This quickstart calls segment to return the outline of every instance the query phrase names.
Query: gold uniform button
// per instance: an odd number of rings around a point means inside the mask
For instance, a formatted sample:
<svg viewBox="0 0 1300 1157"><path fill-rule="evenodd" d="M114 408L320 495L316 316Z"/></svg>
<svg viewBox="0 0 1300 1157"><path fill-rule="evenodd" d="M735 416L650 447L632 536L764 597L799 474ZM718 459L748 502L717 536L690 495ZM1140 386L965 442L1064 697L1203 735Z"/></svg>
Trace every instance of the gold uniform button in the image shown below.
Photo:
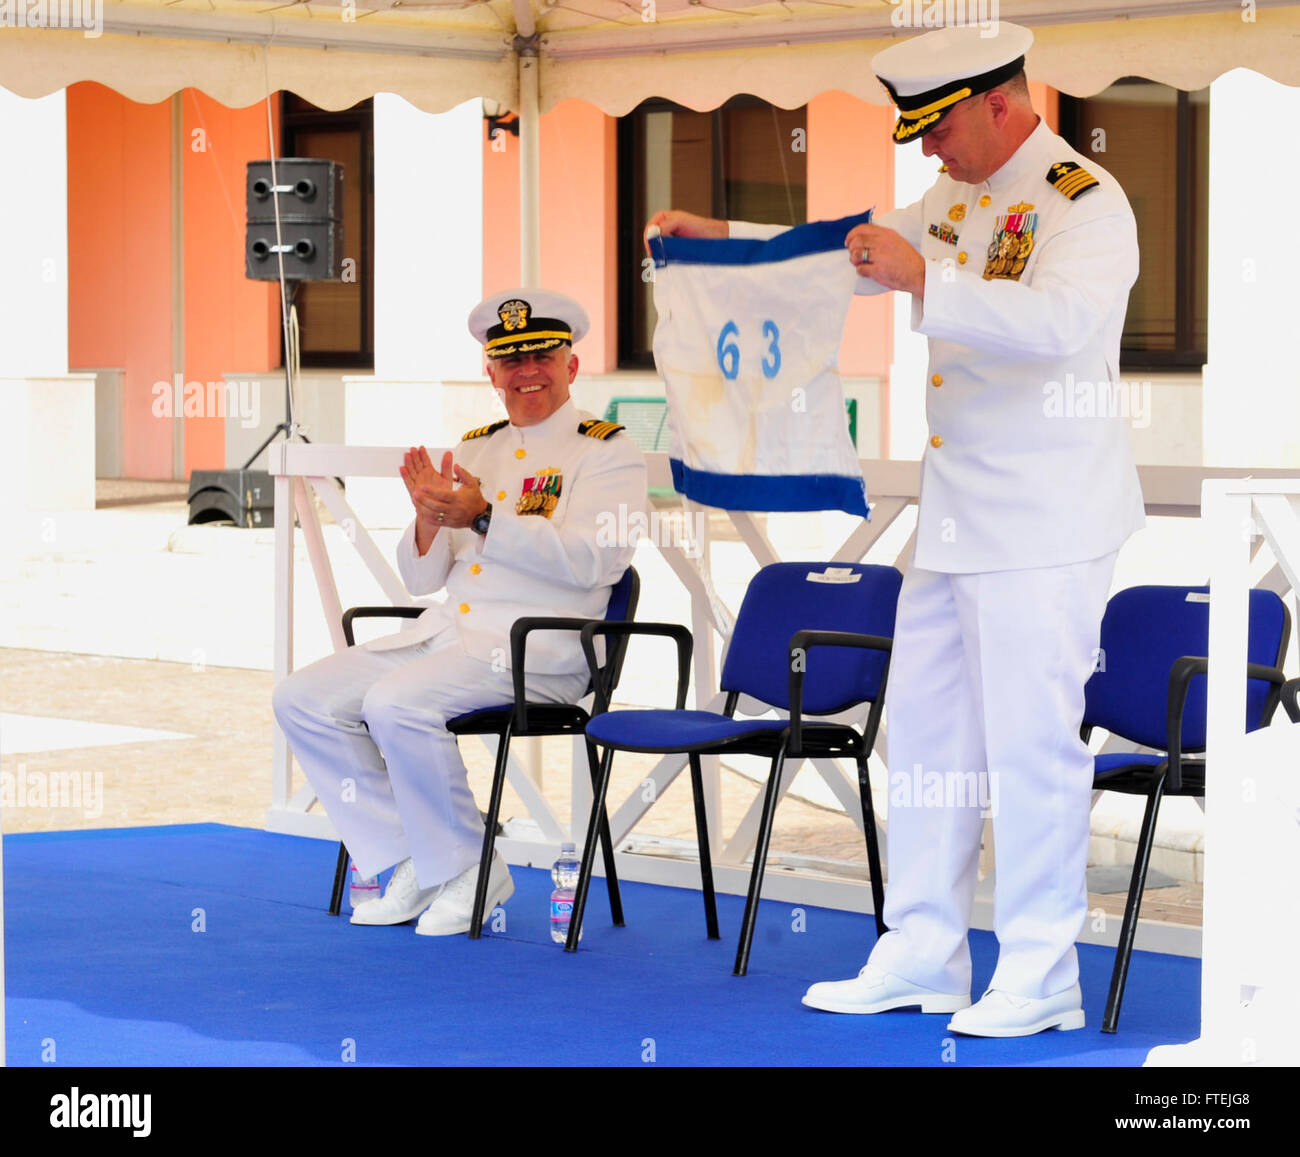
<svg viewBox="0 0 1300 1157"><path fill-rule="evenodd" d="M470 606L466 603L460 604L458 609L461 614L466 614L470 612Z"/></svg>
<svg viewBox="0 0 1300 1157"><path fill-rule="evenodd" d="M498 501L503 501L507 498L506 492L503 490L497 493L496 497Z"/></svg>
<svg viewBox="0 0 1300 1157"><path fill-rule="evenodd" d="M471 567L471 573L476 575L481 573L482 568L480 564L475 563Z"/></svg>
<svg viewBox="0 0 1300 1157"><path fill-rule="evenodd" d="M930 440L931 447L938 448L942 445L943 440L939 435L933 435Z"/></svg>
<svg viewBox="0 0 1300 1157"><path fill-rule="evenodd" d="M957 258L959 264L965 264L968 254L964 251L960 251Z"/></svg>
<svg viewBox="0 0 1300 1157"><path fill-rule="evenodd" d="M982 207L986 207L990 204L991 198L988 194L981 196L978 204Z"/></svg>
<svg viewBox="0 0 1300 1157"><path fill-rule="evenodd" d="M932 376L931 380L932 386L938 387L943 384L943 376L937 373Z"/></svg>
<svg viewBox="0 0 1300 1157"><path fill-rule="evenodd" d="M526 452L524 448L520 448L515 451L515 457L518 459L522 459L526 456Z"/></svg>

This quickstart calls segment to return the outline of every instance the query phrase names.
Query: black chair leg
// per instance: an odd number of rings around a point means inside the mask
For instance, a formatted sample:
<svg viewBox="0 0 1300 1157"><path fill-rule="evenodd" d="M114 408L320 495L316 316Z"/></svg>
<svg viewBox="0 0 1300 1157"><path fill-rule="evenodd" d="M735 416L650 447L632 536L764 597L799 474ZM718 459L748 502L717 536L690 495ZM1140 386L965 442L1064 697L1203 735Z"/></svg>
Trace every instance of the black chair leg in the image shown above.
<svg viewBox="0 0 1300 1157"><path fill-rule="evenodd" d="M595 846L601 832L600 817L604 814L613 761L614 749L606 746L601 760L598 781L593 787L593 801L581 861L579 878L565 948L565 952L576 952L581 932L581 926L594 865Z"/></svg>
<svg viewBox="0 0 1300 1157"><path fill-rule="evenodd" d="M507 724L506 728L499 736L488 812L485 821L485 829L480 861L480 867L476 884L474 903L468 937L472 939L481 938L491 866L494 856L496 834L509 754L509 748L512 731L511 725Z"/></svg>
<svg viewBox="0 0 1300 1157"><path fill-rule="evenodd" d="M600 811L600 836L605 868L611 915L613 926L624 927L625 923L615 861L613 844L606 810L602 807ZM589 769L594 793L597 789L599 778L595 746L593 742L586 740Z"/></svg>
<svg viewBox="0 0 1300 1157"><path fill-rule="evenodd" d="M1161 771L1156 777L1147 801L1124 914L1101 1031L1112 1034L1116 1032L1138 920L1138 916L1153 844L1157 817L1167 775Z"/></svg>
<svg viewBox="0 0 1300 1157"><path fill-rule="evenodd" d="M340 841L329 909L329 915L336 916L340 914L343 894L347 879L350 856L345 845Z"/></svg>
<svg viewBox="0 0 1300 1157"><path fill-rule="evenodd" d="M868 859L877 937L881 937L888 931L883 916L884 895L878 837L870 788L868 764L869 753L864 752L857 760L862 815Z"/></svg>
<svg viewBox="0 0 1300 1157"><path fill-rule="evenodd" d="M766 788L764 804L743 920L742 929L733 975L742 977L746 974L761 891L773 820L785 758L784 744L774 759Z"/></svg>
<svg viewBox="0 0 1300 1157"><path fill-rule="evenodd" d="M689 757L696 823L697 841L699 849L701 875L706 917L707 937L714 940L720 939L716 903L703 785L702 769L699 754L691 753Z"/></svg>

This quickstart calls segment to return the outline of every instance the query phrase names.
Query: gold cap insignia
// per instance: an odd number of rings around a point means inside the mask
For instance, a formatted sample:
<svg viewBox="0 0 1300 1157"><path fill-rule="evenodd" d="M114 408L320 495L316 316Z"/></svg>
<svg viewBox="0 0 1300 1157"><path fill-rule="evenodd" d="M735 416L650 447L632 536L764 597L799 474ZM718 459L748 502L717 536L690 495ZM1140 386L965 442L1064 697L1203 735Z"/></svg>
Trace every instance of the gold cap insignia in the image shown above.
<svg viewBox="0 0 1300 1157"><path fill-rule="evenodd" d="M498 310L498 315L504 327L508 332L526 326L531 308L530 304L520 299L513 299L502 304Z"/></svg>

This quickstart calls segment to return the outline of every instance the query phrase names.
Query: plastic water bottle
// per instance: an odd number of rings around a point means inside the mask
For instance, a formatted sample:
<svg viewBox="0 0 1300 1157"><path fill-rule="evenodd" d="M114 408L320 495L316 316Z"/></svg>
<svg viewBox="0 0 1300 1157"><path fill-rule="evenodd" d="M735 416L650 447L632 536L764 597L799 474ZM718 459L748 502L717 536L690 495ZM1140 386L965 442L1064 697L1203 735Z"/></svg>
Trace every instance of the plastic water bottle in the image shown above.
<svg viewBox="0 0 1300 1157"><path fill-rule="evenodd" d="M560 856L553 866L551 873L555 888L550 897L550 923L551 937L554 942L563 944L567 941L574 904L575 892L581 865L573 843L564 843L561 848Z"/></svg>
<svg viewBox="0 0 1300 1157"><path fill-rule="evenodd" d="M349 896L351 907L355 911L360 904L372 899L378 899L381 894L378 877L362 877L354 861L349 860Z"/></svg>

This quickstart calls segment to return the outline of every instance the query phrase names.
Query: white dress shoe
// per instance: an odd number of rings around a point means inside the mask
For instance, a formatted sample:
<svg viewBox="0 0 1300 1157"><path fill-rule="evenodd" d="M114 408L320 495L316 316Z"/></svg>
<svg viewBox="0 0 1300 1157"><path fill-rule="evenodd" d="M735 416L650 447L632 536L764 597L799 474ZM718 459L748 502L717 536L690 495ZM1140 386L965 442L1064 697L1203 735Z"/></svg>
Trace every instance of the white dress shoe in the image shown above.
<svg viewBox="0 0 1300 1157"><path fill-rule="evenodd" d="M1047 998L1026 998L1002 991L990 989L977 1004L955 1014L948 1026L949 1031L984 1037L1014 1037L1030 1035L1052 1028L1067 1030L1082 1029L1085 1024L1085 1016L1081 1006L1081 990L1077 983L1070 988Z"/></svg>
<svg viewBox="0 0 1300 1157"><path fill-rule="evenodd" d="M856 978L840 981L814 983L801 1000L805 1006L831 1012L862 1014L876 1013L899 1008L919 1007L922 1013L954 1013L971 1005L969 993L954 994L938 992L867 964L861 970Z"/></svg>
<svg viewBox="0 0 1300 1157"><path fill-rule="evenodd" d="M479 869L476 864L442 886L417 922L416 932L421 935L440 936L468 933L471 927L474 897ZM494 908L503 903L513 894L514 885L505 861L498 851L494 856L491 866L483 920L486 925Z"/></svg>
<svg viewBox="0 0 1300 1157"><path fill-rule="evenodd" d="M382 897L364 902L355 909L351 917L351 923L358 925L391 925L407 922L420 913L438 891L437 887L423 889L419 886L412 860L408 858L398 864Z"/></svg>

